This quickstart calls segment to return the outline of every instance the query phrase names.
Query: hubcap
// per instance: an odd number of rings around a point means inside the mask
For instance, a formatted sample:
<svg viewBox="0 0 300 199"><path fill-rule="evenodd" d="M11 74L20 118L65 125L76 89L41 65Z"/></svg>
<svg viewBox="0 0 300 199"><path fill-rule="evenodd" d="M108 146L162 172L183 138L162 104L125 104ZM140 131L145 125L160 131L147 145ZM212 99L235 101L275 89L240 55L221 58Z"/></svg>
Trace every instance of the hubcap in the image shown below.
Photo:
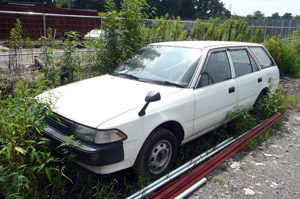
<svg viewBox="0 0 300 199"><path fill-rule="evenodd" d="M170 160L172 156L172 147L170 142L166 140L162 140L153 147L155 148L153 148L148 161L149 169L153 174L158 174L163 172L169 164Z"/></svg>

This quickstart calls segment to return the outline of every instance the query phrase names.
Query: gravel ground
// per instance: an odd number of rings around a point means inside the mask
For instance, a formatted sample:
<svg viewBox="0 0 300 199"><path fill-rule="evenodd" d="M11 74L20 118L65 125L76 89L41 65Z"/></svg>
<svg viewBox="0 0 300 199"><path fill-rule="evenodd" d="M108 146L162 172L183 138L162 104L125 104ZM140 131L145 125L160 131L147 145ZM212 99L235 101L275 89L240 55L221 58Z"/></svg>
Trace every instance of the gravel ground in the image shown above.
<svg viewBox="0 0 300 199"><path fill-rule="evenodd" d="M187 198L191 199L196 199L201 198L205 199L216 198L264 198L269 199L273 198L296 199L300 198L300 113L299 109L293 109L286 112L281 124L275 125L271 128L268 140L261 143L255 147L247 147L243 149L226 161L228 167L221 166L208 175L206 183ZM285 90L293 95L300 95L300 78L282 77L281 82Z"/></svg>

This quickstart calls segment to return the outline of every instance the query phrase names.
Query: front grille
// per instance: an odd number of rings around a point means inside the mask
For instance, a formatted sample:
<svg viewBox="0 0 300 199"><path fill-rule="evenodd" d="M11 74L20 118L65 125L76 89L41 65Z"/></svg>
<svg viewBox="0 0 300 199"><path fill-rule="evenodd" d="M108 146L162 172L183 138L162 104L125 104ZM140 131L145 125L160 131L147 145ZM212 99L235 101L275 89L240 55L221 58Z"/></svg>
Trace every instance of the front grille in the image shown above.
<svg viewBox="0 0 300 199"><path fill-rule="evenodd" d="M66 134L71 135L72 133L71 129L72 129L73 122L59 115L55 114L55 116L47 116L45 119L45 120L47 123L49 125L59 131Z"/></svg>

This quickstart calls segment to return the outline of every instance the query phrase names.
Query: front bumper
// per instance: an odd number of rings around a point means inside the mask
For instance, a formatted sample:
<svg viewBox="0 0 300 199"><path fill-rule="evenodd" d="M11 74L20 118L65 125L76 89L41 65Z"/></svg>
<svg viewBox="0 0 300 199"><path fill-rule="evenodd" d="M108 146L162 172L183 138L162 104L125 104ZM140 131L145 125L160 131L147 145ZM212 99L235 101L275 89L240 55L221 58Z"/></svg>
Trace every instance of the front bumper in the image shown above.
<svg viewBox="0 0 300 199"><path fill-rule="evenodd" d="M64 143L72 143L68 145L73 153L74 152L82 163L93 166L103 166L112 164L120 162L124 160L124 156L123 141L119 141L111 143L105 144L96 144L85 142L87 141L80 140L76 138L72 139L66 138L69 136L55 129L48 125L44 129L44 136L51 140L51 146L57 151L62 154L62 149L68 146L57 147ZM78 140L81 142L78 144Z"/></svg>

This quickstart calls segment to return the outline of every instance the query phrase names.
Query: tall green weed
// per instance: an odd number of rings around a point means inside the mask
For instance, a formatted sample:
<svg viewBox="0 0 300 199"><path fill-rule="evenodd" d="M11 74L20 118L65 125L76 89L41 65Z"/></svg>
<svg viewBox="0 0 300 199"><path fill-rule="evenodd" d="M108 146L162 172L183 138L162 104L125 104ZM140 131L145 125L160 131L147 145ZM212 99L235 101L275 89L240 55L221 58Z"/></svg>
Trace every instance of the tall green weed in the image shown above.
<svg viewBox="0 0 300 199"><path fill-rule="evenodd" d="M242 20L236 20L233 16L231 18L225 21L221 24L221 18L210 18L207 22L206 20L200 21L202 20L197 19L192 30L191 31L190 35L193 40L204 40L227 41L231 41L252 42L259 43L263 42L263 35L264 31L260 27L254 30L247 26L246 22Z"/></svg>
<svg viewBox="0 0 300 199"><path fill-rule="evenodd" d="M47 197L49 193L42 191L48 186L54 185L51 177L60 173L59 169L53 166L53 163L59 160L52 156L50 151L48 149L48 140L42 137L42 130L44 126L44 123L40 123L38 127L33 124L39 119L39 116L44 117L50 112L48 111L42 111L42 107L49 107L49 104L39 104L34 98L39 91L38 89L34 90L29 88L27 84L20 81L13 93L1 95L0 108L0 177L0 197L11 198L28 198L38 196L43 197Z"/></svg>
<svg viewBox="0 0 300 199"><path fill-rule="evenodd" d="M300 55L298 51L297 44L297 42L300 42L300 37L293 37L291 41L283 42L280 38L280 36L274 36L270 38L268 36L264 44L267 49L275 60L278 66L281 73L281 74L294 76L295 77L300 77Z"/></svg>

